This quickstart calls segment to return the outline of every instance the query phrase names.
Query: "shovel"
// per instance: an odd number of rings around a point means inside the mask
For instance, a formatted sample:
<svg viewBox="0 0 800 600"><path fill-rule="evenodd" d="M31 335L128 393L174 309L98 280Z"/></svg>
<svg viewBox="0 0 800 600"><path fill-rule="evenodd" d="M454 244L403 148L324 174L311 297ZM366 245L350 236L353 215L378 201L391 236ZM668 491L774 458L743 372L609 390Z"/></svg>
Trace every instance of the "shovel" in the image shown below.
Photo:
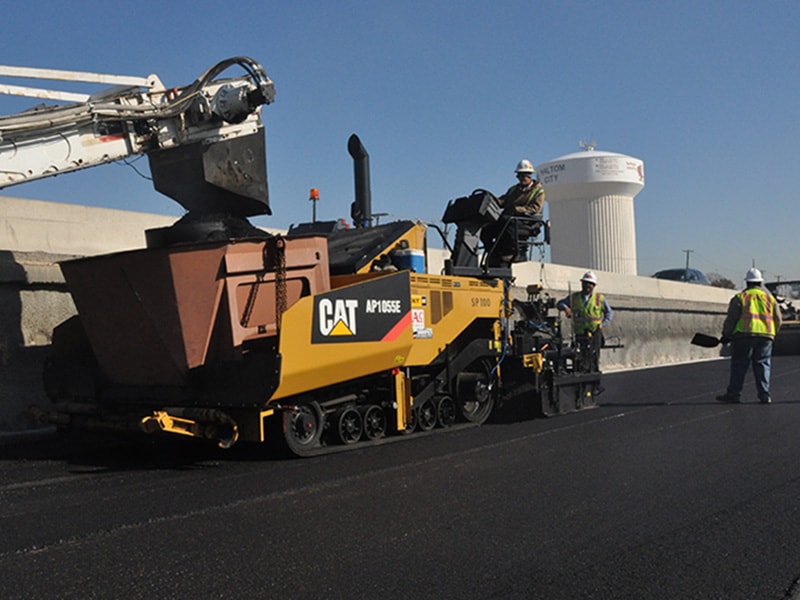
<svg viewBox="0 0 800 600"><path fill-rule="evenodd" d="M696 333L692 339L691 344L703 347L709 348L713 348L720 344L721 340L716 337L700 333Z"/></svg>

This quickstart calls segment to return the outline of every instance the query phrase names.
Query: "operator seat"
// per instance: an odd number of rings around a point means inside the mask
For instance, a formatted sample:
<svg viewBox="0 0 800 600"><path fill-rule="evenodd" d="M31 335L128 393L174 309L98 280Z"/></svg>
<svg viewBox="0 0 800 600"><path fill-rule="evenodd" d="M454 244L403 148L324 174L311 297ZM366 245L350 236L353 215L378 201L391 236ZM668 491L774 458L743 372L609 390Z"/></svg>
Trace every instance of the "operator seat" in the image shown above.
<svg viewBox="0 0 800 600"><path fill-rule="evenodd" d="M528 259L530 246L541 233L545 223L542 214L537 214L530 216L518 216L514 217L513 225L514 229L514 238L516 241L516 251L511 263L524 262Z"/></svg>

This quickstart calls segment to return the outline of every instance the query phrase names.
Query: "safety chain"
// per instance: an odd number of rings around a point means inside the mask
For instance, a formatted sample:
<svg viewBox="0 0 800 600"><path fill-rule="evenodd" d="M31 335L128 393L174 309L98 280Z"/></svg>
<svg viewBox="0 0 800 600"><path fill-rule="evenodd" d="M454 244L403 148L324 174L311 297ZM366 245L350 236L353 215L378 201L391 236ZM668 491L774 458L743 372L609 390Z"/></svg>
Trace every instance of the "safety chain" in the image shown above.
<svg viewBox="0 0 800 600"><path fill-rule="evenodd" d="M287 307L286 270L286 241L284 237L280 236L274 236L273 266L275 274L276 327L279 334L281 327L282 316Z"/></svg>
<svg viewBox="0 0 800 600"><path fill-rule="evenodd" d="M284 237L276 236L265 242L263 250L264 268L267 272L272 271L275 275L275 308L276 330L280 331L282 314L286 309L287 302L286 281L286 262L285 251L286 243ZM251 319L259 289L265 278L265 272L258 274L247 298L240 323L244 327L248 327Z"/></svg>

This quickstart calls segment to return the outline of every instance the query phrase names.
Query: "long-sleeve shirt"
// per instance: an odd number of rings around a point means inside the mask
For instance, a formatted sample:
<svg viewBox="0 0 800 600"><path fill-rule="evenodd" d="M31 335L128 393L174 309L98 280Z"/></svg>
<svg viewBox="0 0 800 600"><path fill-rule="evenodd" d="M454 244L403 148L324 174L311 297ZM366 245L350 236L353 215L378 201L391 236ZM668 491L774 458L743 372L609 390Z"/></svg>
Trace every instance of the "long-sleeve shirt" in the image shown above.
<svg viewBox="0 0 800 600"><path fill-rule="evenodd" d="M601 325L604 329L613 319L613 311L603 295L602 298L602 303L603 319ZM572 310L571 301L571 295L569 295L557 302L557 308L560 310L564 310L567 306ZM594 292L589 294L580 294L584 305L586 305L590 300Z"/></svg>
<svg viewBox="0 0 800 600"><path fill-rule="evenodd" d="M730 300L726 317L723 324L722 337L728 341L733 338L737 323L741 317L743 308L741 294L736 293ZM773 315L772 315L776 334L782 324L782 314L777 302L773 295L772 299ZM749 335L763 337L774 337L767 334L746 334Z"/></svg>
<svg viewBox="0 0 800 600"><path fill-rule="evenodd" d="M517 184L509 188L498 200L501 206L503 206L505 214L520 215L542 214L545 198L545 193L541 183L537 180L527 185Z"/></svg>

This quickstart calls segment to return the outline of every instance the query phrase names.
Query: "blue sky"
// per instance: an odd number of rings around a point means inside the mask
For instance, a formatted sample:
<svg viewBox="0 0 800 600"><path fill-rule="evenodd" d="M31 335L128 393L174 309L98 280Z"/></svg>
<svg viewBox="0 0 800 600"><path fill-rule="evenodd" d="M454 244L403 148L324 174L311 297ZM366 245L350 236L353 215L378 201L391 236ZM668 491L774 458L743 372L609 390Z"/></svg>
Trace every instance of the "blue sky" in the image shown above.
<svg viewBox="0 0 800 600"><path fill-rule="evenodd" d="M658 269L683 265L689 248L691 266L740 282L753 261L771 278L800 278L797 166L800 138L800 4L796 0L753 3L712 1L496 2L267 1L211 2L52 2L8 2L0 48L0 64L134 75L158 74L167 86L184 86L221 59L246 54L261 62L276 85L276 102L265 109L272 216L255 219L257 224L282 228L311 218L310 187L319 188L318 219L348 217L353 194L353 167L346 149L348 136L357 132L370 155L373 212L437 222L448 200L482 187L501 194L513 181L513 166L523 156L538 164L579 150L579 141L596 139L598 149L632 155L645 161L646 186L635 201L639 274L650 275ZM6 195L181 215L181 209L128 167L116 164L8 188ZM0 97L0 114L22 110L18 100Z"/></svg>

